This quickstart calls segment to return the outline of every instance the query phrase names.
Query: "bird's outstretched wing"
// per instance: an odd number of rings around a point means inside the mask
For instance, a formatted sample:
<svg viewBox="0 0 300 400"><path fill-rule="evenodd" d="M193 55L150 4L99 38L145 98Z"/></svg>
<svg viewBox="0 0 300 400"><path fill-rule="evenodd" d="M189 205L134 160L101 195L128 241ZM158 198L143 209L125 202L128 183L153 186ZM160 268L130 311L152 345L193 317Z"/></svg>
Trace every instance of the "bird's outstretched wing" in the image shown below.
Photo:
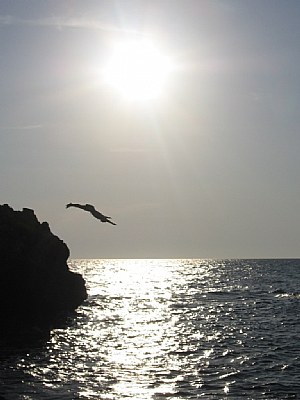
<svg viewBox="0 0 300 400"><path fill-rule="evenodd" d="M91 213L95 218L100 220L102 222L107 222L113 225L115 225L117 224L111 221L110 222L111 217L106 216L101 213L95 209L95 208L93 205L89 204L82 205L77 203L68 203L66 206L66 208L73 207L75 207Z"/></svg>

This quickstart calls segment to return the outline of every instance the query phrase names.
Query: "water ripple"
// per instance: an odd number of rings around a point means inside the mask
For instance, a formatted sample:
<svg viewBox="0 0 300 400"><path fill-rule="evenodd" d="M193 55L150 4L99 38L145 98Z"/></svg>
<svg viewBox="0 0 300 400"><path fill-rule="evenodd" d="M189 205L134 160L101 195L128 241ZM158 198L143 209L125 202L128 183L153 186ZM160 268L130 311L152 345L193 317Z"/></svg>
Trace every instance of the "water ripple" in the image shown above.
<svg viewBox="0 0 300 400"><path fill-rule="evenodd" d="M298 379L300 371L299 324L300 307L299 288L300 263L296 260L75 260L71 262L71 269L82 272L88 284L89 298L79 310L76 318L68 328L55 330L50 340L43 349L29 350L21 354L11 354L3 359L0 369L0 377L3 384L0 390L7 400L46 399L152 399L290 399L300 397L300 386Z"/></svg>

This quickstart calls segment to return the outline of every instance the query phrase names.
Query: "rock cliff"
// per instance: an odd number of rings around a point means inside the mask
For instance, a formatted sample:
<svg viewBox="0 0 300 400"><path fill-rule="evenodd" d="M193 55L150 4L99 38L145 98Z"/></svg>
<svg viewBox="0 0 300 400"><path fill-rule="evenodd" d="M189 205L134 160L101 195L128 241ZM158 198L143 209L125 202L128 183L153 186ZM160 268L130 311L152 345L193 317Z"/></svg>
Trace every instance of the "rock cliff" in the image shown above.
<svg viewBox="0 0 300 400"><path fill-rule="evenodd" d="M69 250L66 244L51 232L49 226L46 222L40 223L32 210L25 207L22 211L14 211L9 205L0 205L0 336L1 340L22 341L39 339L48 336L52 328L58 326L68 314L72 313L87 297L85 283L81 275L70 271L67 264L67 260L69 256Z"/></svg>

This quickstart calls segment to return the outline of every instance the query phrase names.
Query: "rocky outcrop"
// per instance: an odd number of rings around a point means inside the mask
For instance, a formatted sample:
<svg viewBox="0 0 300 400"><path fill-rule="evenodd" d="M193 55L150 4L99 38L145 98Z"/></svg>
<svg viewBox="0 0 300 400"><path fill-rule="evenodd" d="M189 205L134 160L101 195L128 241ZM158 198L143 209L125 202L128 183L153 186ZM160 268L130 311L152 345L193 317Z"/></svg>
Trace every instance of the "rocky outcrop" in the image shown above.
<svg viewBox="0 0 300 400"><path fill-rule="evenodd" d="M0 206L0 339L5 340L20 341L48 336L52 328L56 327L86 299L87 295L84 281L81 275L70 271L67 264L67 260L69 256L69 250L66 244L51 232L49 226L46 222L40 223L32 210L25 207L22 211L15 211L6 204Z"/></svg>

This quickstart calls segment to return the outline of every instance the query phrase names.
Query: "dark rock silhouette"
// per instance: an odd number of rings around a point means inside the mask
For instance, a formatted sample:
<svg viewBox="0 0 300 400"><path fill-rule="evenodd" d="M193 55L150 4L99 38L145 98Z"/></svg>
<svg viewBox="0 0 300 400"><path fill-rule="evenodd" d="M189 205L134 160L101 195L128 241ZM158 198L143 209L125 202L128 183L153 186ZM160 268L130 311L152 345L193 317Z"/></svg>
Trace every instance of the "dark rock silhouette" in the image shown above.
<svg viewBox="0 0 300 400"><path fill-rule="evenodd" d="M66 208L73 207L75 207L91 213L94 217L98 219L102 222L107 222L113 225L115 225L117 224L111 221L110 222L111 217L103 215L103 214L96 210L94 206L90 204L80 205L82 204L72 203L68 203L66 206Z"/></svg>
<svg viewBox="0 0 300 400"><path fill-rule="evenodd" d="M15 211L6 204L0 207L0 322L0 340L16 342L47 338L52 328L57 327L86 299L87 295L84 281L81 275L70 271L67 264L67 260L69 256L69 250L65 243L51 232L49 226L46 222L40 223L31 209L25 208L21 211Z"/></svg>

